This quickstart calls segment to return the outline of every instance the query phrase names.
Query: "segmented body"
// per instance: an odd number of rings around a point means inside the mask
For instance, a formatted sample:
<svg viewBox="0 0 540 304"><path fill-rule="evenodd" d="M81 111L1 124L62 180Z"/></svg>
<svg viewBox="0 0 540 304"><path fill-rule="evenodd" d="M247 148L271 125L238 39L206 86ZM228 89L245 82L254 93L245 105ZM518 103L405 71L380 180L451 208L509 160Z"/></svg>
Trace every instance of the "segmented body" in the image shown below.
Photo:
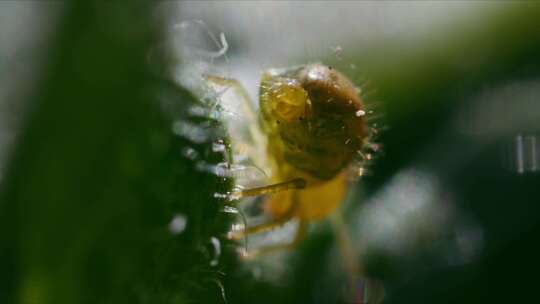
<svg viewBox="0 0 540 304"><path fill-rule="evenodd" d="M272 171L271 182L281 182L300 178L306 181L305 188L275 194L266 202L266 210L276 218L287 216L292 212L293 216L306 220L320 219L328 215L343 201L346 191L347 169L358 152L362 149L368 134L368 129L363 102L358 94L357 88L342 74L330 67L318 63L285 70L269 70L263 74L260 89L260 121L261 127L267 138L267 153Z"/></svg>

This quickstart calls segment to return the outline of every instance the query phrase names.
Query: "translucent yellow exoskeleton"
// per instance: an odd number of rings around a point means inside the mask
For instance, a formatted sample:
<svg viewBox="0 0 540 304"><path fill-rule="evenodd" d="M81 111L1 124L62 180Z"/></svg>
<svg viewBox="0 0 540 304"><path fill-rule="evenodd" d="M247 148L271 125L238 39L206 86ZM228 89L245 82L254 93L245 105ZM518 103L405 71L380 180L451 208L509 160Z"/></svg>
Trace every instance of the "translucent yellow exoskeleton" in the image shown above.
<svg viewBox="0 0 540 304"><path fill-rule="evenodd" d="M263 185L252 187L239 183L233 192L229 193L228 198L233 201L252 196L266 195L264 209L271 219L268 223L249 226L242 230L233 232L230 237L239 240L251 234L268 231L294 218L300 225L292 242L250 250L246 255L252 257L259 254L291 247L301 240L310 222L328 217L344 201L352 171L361 170L356 160L363 158L367 146L372 149L377 146L370 142L371 130L368 125L364 103L358 90L348 78L333 68L317 63L285 69L271 69L263 73L259 90L259 112L255 111L246 91L237 80L207 75L206 80L220 96L222 111L232 115L225 123L230 137L229 158L231 168L254 168L263 172L266 179ZM340 216L335 216L332 221L336 231L336 238L353 285L363 275ZM226 91L235 91L229 97ZM379 287L379 295L384 294Z"/></svg>
<svg viewBox="0 0 540 304"><path fill-rule="evenodd" d="M212 76L206 76L210 84L238 91L236 96L244 100L241 104L243 115L248 116L248 130L239 130L234 122L229 126L233 155L244 155L253 160L252 165L263 170L268 178L266 185L258 187L237 190L230 195L231 199L269 194L264 209L273 220L265 224L248 227L242 232L234 234L233 238L241 238L249 234L266 231L294 218L299 220L300 225L294 241L301 239L307 224L311 221L324 218L331 214L344 199L351 165L366 144L369 131L363 102L358 93L358 89L342 74L331 67L320 64L310 64L287 69L272 69L263 73L260 85L259 98L259 114L255 112L244 88L235 80ZM265 251L290 246L290 243L263 250ZM245 142L253 143L251 148L245 146Z"/></svg>

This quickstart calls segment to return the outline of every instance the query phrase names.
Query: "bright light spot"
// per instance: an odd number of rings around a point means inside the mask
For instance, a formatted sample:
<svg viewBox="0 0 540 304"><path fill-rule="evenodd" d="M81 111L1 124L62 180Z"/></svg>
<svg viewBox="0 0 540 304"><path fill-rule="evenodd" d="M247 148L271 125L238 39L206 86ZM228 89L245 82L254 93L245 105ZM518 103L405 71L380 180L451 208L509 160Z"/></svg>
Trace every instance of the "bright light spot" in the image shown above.
<svg viewBox="0 0 540 304"><path fill-rule="evenodd" d="M214 251L214 255L210 263L211 266L217 266L219 262L219 260L221 253L221 244L218 238L214 237L210 237L210 242L212 246Z"/></svg>
<svg viewBox="0 0 540 304"><path fill-rule="evenodd" d="M408 169L398 174L378 193L368 202L366 206L355 219L353 226L358 234L357 246L363 250L370 249L379 250L387 254L401 256L410 255L416 255L420 252L429 252L448 264L457 265L469 262L479 254L483 245L483 231L455 207L450 192L444 188L437 177L421 170Z"/></svg>
<svg viewBox="0 0 540 304"><path fill-rule="evenodd" d="M223 211L223 212L233 214L239 214L239 210L237 208L230 206L224 206Z"/></svg>
<svg viewBox="0 0 540 304"><path fill-rule="evenodd" d="M310 69L309 73L308 74L308 78L312 80L314 80L323 79L324 77L322 73L324 72L319 69Z"/></svg>
<svg viewBox="0 0 540 304"><path fill-rule="evenodd" d="M182 155L185 157L190 160L194 160L198 158L198 154L197 151L190 147L185 147L182 151Z"/></svg>
<svg viewBox="0 0 540 304"><path fill-rule="evenodd" d="M177 235L182 233L185 229L187 225L187 219L185 215L181 214L176 214L173 218L169 224L169 230L172 234Z"/></svg>
<svg viewBox="0 0 540 304"><path fill-rule="evenodd" d="M403 253L414 249L416 240L421 239L420 235L433 235L444 226L453 211L450 205L445 203L438 188L437 180L423 171L410 170L398 174L383 191L374 197L373 202L366 209L362 216L359 230L371 246L395 253Z"/></svg>
<svg viewBox="0 0 540 304"><path fill-rule="evenodd" d="M200 127L192 123L185 121L178 120L173 123L172 128L173 133L177 135L185 138L195 143L199 144L203 143L207 141L209 135L207 131Z"/></svg>
<svg viewBox="0 0 540 304"><path fill-rule="evenodd" d="M540 157L540 153L537 152L540 150L540 140L538 140L537 135L527 135L519 134L515 136L514 146L510 153L510 163L513 168L520 174L524 174L526 172L535 172L539 170Z"/></svg>
<svg viewBox="0 0 540 304"><path fill-rule="evenodd" d="M231 225L231 231L234 232L243 231L245 229L244 225L240 223L241 224L235 224Z"/></svg>

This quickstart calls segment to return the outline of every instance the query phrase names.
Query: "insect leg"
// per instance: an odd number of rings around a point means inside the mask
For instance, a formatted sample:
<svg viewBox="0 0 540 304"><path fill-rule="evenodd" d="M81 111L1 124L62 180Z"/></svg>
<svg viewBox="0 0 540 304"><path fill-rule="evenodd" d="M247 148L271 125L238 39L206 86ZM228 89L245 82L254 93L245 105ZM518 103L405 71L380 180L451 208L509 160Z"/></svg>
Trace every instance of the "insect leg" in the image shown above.
<svg viewBox="0 0 540 304"><path fill-rule="evenodd" d="M377 304L381 303L385 295L384 287L379 281L370 279L365 276L363 267L358 260L358 254L354 248L344 221L342 214L338 213L334 213L330 218L330 222L335 233L336 240L344 262L344 266L347 270L349 278L348 279L350 288L351 288L349 296L354 303L373 303ZM360 285L358 283L360 280L365 283ZM360 287L363 290L356 290Z"/></svg>
<svg viewBox="0 0 540 304"><path fill-rule="evenodd" d="M306 187L306 181L301 178L298 178L285 182L268 185L244 190L236 191L230 194L229 199L234 200L239 199L244 197L257 196L275 193L288 190L297 189L302 189Z"/></svg>
<svg viewBox="0 0 540 304"><path fill-rule="evenodd" d="M288 221L292 219L296 210L297 204L293 203L290 207L285 214L278 218L273 220L273 221L261 224L255 226L247 227L242 231L237 232L229 235L229 238L235 240L239 240L243 238L247 237L247 235L265 232L269 231L284 224Z"/></svg>
<svg viewBox="0 0 540 304"><path fill-rule="evenodd" d="M288 216L270 222L261 224L259 225L248 227L242 231L237 232L230 235L230 239L236 240L240 240L248 235L253 234L265 232L269 231L284 224L292 218Z"/></svg>

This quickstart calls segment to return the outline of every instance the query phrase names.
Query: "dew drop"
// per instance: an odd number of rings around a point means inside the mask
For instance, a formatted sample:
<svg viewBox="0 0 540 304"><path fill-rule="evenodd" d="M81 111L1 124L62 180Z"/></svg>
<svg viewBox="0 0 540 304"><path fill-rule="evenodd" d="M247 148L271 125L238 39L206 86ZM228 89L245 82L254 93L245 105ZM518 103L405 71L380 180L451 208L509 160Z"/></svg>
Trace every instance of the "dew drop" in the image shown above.
<svg viewBox="0 0 540 304"><path fill-rule="evenodd" d="M230 232L233 232L244 231L245 227L246 226L242 223L236 223L231 225Z"/></svg>
<svg viewBox="0 0 540 304"><path fill-rule="evenodd" d="M190 147L187 147L183 149L181 153L182 153L183 156L190 160L194 160L198 158L198 154L197 151Z"/></svg>
<svg viewBox="0 0 540 304"><path fill-rule="evenodd" d="M366 112L362 110L359 110L355 113L356 117L361 117L365 115L366 113Z"/></svg>
<svg viewBox="0 0 540 304"><path fill-rule="evenodd" d="M221 162L216 165L216 175L222 177L230 177L230 167L229 169L230 164L226 162Z"/></svg>
<svg viewBox="0 0 540 304"><path fill-rule="evenodd" d="M219 264L219 260L221 253L221 244L218 238L214 237L211 237L210 240L211 246L212 244L214 254L211 261L210 260L210 265L214 267L218 265Z"/></svg>
<svg viewBox="0 0 540 304"><path fill-rule="evenodd" d="M509 159L509 163L514 170L519 174L524 174L528 172L534 172L539 171L540 165L540 153L537 152L540 150L540 140L538 140L538 136L533 134L523 134L519 133L513 138L510 148Z"/></svg>
<svg viewBox="0 0 540 304"><path fill-rule="evenodd" d="M169 224L169 230L172 234L177 235L182 233L185 229L187 225L187 218L185 215L181 214L175 214L173 218Z"/></svg>
<svg viewBox="0 0 540 304"><path fill-rule="evenodd" d="M245 189L245 187L241 185L238 184L234 186L232 190L234 191L232 192L240 192Z"/></svg>
<svg viewBox="0 0 540 304"><path fill-rule="evenodd" d="M214 198L223 199L228 199L229 197L229 195L228 194L220 193L217 192L213 194Z"/></svg>
<svg viewBox="0 0 540 304"><path fill-rule="evenodd" d="M226 149L226 147L222 140L220 140L218 141L213 143L212 146L212 151L215 152L224 152Z"/></svg>
<svg viewBox="0 0 540 304"><path fill-rule="evenodd" d="M188 139L195 143L203 143L207 141L208 137L208 132L196 125L185 121L175 121L172 126L172 130L175 134L183 137Z"/></svg>
<svg viewBox="0 0 540 304"><path fill-rule="evenodd" d="M198 117L208 117L209 115L208 111L206 108L199 106L192 106L188 108L188 111L191 116Z"/></svg>
<svg viewBox="0 0 540 304"><path fill-rule="evenodd" d="M240 192L236 191L232 191L234 192L229 193L226 198L229 202L238 200L242 197L241 196Z"/></svg>
<svg viewBox="0 0 540 304"><path fill-rule="evenodd" d="M234 214L238 214L239 212L240 211L236 208L231 206L224 206L223 210L222 211L226 213Z"/></svg>
<svg viewBox="0 0 540 304"><path fill-rule="evenodd" d="M218 175L217 172L216 166L211 165L203 161L197 161L195 164L195 169L201 172L204 172L209 173L214 175Z"/></svg>

